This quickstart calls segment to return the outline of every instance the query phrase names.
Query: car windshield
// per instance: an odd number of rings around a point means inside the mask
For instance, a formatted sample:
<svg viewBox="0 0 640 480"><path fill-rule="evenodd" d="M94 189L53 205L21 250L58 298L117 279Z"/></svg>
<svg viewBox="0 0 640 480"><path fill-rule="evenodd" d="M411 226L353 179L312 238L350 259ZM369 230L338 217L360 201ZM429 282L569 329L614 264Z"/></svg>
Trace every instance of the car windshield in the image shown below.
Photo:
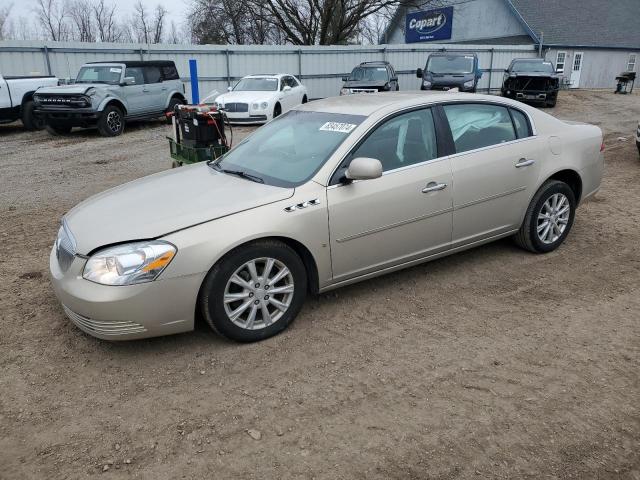
<svg viewBox="0 0 640 480"><path fill-rule="evenodd" d="M474 68L474 56L433 56L429 58L426 69L429 72L437 74L468 74L473 72Z"/></svg>
<svg viewBox="0 0 640 480"><path fill-rule="evenodd" d="M233 89L233 91L278 91L278 78L272 77L266 77L264 78L244 78L239 81Z"/></svg>
<svg viewBox="0 0 640 480"><path fill-rule="evenodd" d="M118 84L120 81L122 70L122 66L83 66L80 70L74 83L95 83Z"/></svg>
<svg viewBox="0 0 640 480"><path fill-rule="evenodd" d="M349 81L361 81L380 82L384 82L388 81L388 75L386 67L355 67L348 78Z"/></svg>
<svg viewBox="0 0 640 480"><path fill-rule="evenodd" d="M515 73L554 73L553 65L549 62L543 62L521 61L515 61L511 67L511 71Z"/></svg>
<svg viewBox="0 0 640 480"><path fill-rule="evenodd" d="M236 173L241 172L267 184L284 187L295 187L308 181L321 167L356 127L366 118L365 116L293 110L260 128L252 135L236 146L212 166L217 169Z"/></svg>

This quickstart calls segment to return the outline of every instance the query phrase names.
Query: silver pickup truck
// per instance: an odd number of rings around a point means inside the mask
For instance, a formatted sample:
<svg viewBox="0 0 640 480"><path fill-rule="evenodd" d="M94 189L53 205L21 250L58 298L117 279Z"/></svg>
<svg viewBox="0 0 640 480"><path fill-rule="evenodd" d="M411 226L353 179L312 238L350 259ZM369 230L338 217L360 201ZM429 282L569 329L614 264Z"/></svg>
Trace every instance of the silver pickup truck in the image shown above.
<svg viewBox="0 0 640 480"><path fill-rule="evenodd" d="M57 86L59 82L57 78L52 76L35 76L13 77L8 76L4 77L0 73L0 124L13 122L20 119L27 130L33 130L40 129L44 127L43 123L34 114L34 107L33 96L35 91L41 87L48 87Z"/></svg>
<svg viewBox="0 0 640 480"><path fill-rule="evenodd" d="M173 61L115 61L107 62L88 63L82 66L73 84L70 85L40 89L34 96L35 112L44 122L49 132L57 135L69 133L73 127L89 127L96 126L102 136L117 136L123 132L127 121L158 118L174 108L176 104L185 103L185 90Z"/></svg>

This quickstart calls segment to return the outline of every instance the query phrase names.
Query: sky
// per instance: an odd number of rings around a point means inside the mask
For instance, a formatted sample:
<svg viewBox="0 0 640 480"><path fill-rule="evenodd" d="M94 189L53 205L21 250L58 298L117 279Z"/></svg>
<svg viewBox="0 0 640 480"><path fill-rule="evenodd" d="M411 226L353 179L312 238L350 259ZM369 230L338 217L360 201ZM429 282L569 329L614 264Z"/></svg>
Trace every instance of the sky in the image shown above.
<svg viewBox="0 0 640 480"><path fill-rule="evenodd" d="M167 29L173 20L178 27L184 22L185 13L187 6L186 0L142 0L143 4L151 11L159 4L163 5L168 12L167 19ZM10 18L14 20L19 17L31 17L36 4L35 0L0 0L0 6L8 4L12 4ZM133 6L136 0L111 0L109 1L117 6L118 17L128 18L133 12Z"/></svg>

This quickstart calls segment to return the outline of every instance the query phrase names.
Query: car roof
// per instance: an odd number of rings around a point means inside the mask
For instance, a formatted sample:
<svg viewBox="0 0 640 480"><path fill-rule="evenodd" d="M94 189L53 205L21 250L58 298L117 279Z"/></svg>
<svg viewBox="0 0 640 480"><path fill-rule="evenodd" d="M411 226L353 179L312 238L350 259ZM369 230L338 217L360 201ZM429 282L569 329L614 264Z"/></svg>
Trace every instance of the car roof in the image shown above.
<svg viewBox="0 0 640 480"><path fill-rule="evenodd" d="M499 103L509 106L516 106L523 110L522 104L498 96L452 92L414 91L416 92L390 92L332 97L312 101L294 108L297 110L370 116L380 110L399 110L429 103L442 103L450 101L489 101L495 103Z"/></svg>
<svg viewBox="0 0 640 480"><path fill-rule="evenodd" d="M119 61L108 61L90 62L86 62L85 65L121 65L123 64L127 67L133 67L154 66L158 67L175 66L174 61L164 60L141 61L137 61L125 60Z"/></svg>
<svg viewBox="0 0 640 480"><path fill-rule="evenodd" d="M275 77L277 78L281 78L285 76L294 76L293 74L279 73L276 73L272 74L253 74L245 76L244 78L271 78Z"/></svg>

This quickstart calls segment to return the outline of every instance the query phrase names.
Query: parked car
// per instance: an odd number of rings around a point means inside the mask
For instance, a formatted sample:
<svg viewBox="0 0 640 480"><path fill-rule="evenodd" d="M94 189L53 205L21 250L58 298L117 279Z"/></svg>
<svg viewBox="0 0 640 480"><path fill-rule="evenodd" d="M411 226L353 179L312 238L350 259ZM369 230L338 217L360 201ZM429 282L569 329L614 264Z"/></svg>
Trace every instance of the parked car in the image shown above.
<svg viewBox="0 0 640 480"><path fill-rule="evenodd" d="M479 81L482 76L477 55L474 53L432 53L428 58L424 70L418 68L416 72L416 76L422 79L420 90L448 90L456 88L461 92L468 92L475 93Z"/></svg>
<svg viewBox="0 0 640 480"><path fill-rule="evenodd" d="M230 123L250 123L255 124L264 123L299 105L308 102L307 90L295 76L288 74L269 74L265 75L250 75L243 78L232 87L229 87L228 92L217 97L214 104L225 111Z"/></svg>
<svg viewBox="0 0 640 480"><path fill-rule="evenodd" d="M0 123L10 123L20 119L27 130L34 130L44 128L43 122L34 115L34 107L33 96L35 91L42 87L54 86L58 85L59 81L55 76L9 77L3 77L0 73Z"/></svg>
<svg viewBox="0 0 640 480"><path fill-rule="evenodd" d="M560 77L556 72L551 62L546 61L543 59L514 59L505 71L503 82L501 90L503 96L525 102L530 103L536 103L551 107L555 106L557 102L558 92L560 88Z"/></svg>
<svg viewBox="0 0 640 480"><path fill-rule="evenodd" d="M393 67L389 62L383 61L374 61L370 62L363 62L353 69L349 76L341 78L344 83L340 91L340 95L367 93L375 93L385 91L399 91L398 77Z"/></svg>
<svg viewBox="0 0 640 480"><path fill-rule="evenodd" d="M103 339L133 339L192 330L197 312L218 332L237 341L254 341L269 337L288 327L300 310L308 292L323 292L513 235L520 247L539 254L557 250L570 232L578 204L598 191L603 174L602 131L596 126L564 122L525 104L499 97L456 93L418 93L412 92L326 98L299 106L264 126L217 161L157 173L89 198L64 216L50 258L51 281L67 315L82 330Z"/></svg>
<svg viewBox="0 0 640 480"><path fill-rule="evenodd" d="M176 104L185 103L185 89L173 61L115 61L88 63L82 66L73 84L39 89L34 96L36 112L43 120L50 133L59 135L69 133L73 127L90 127L97 126L99 133L104 136L116 136L123 133L127 121L159 118L166 113L173 110Z"/></svg>

